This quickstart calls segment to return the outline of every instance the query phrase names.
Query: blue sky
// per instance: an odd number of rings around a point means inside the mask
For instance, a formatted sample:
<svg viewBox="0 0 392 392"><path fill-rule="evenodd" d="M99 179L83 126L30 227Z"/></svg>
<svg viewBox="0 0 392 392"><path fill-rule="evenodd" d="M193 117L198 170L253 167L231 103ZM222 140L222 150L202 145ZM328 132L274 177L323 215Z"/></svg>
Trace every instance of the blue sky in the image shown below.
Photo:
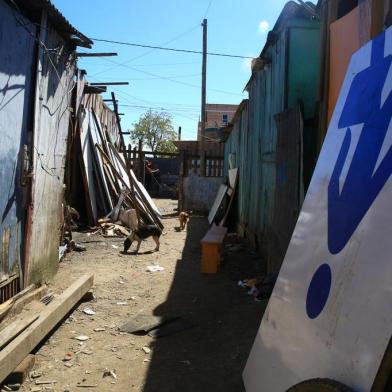
<svg viewBox="0 0 392 392"><path fill-rule="evenodd" d="M247 56L257 56L263 47L268 30L272 28L286 0L148 0L142 1L120 0L85 0L81 1L53 0L55 5L76 28L89 37L195 50L201 50L202 42L202 31L201 22L205 16L208 20L208 50L212 52L232 53ZM118 57L79 59L79 67L87 70L87 78L92 82L129 81L130 86L117 86L113 89L108 88L107 98L113 90L119 101L120 111L126 114L122 118L123 129L130 129L140 116L150 108L160 111L164 110L172 114L174 128L182 127L183 139L196 139L197 123L200 113L201 55L171 52L96 42L91 51L96 52L109 51L118 53ZM241 92L250 76L249 60L208 56L207 65L207 103L230 103L237 104L247 96Z"/></svg>

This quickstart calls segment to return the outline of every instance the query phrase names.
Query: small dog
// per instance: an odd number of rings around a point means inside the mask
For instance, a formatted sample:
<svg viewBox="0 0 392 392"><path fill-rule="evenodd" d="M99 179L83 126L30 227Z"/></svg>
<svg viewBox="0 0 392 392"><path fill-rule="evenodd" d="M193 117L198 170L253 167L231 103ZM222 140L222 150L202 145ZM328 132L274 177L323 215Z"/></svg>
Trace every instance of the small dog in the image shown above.
<svg viewBox="0 0 392 392"><path fill-rule="evenodd" d="M189 214L186 212L181 212L178 217L178 218L180 222L180 230L186 229L185 228L185 227L189 219Z"/></svg>
<svg viewBox="0 0 392 392"><path fill-rule="evenodd" d="M138 243L136 251L136 255L138 253L142 240L149 238L147 237L152 237L156 244L155 251L159 251L160 243L160 237L162 232L159 228L154 225L144 225L132 231L130 235L125 239L124 244L124 248L123 253L127 253L128 250L131 246L135 239Z"/></svg>

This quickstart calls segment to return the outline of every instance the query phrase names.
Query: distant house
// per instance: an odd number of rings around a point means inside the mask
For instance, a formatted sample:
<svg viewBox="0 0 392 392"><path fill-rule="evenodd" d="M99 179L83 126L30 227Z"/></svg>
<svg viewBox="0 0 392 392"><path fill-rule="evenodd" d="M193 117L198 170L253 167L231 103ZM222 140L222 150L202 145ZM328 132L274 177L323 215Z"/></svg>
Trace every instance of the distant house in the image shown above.
<svg viewBox="0 0 392 392"><path fill-rule="evenodd" d="M90 47L92 42L71 25L49 0L20 0L10 1L0 0L0 213L0 303L12 296L27 284L44 282L55 273L58 268L60 225L64 187L64 170L71 113L71 100L75 90L76 46Z"/></svg>
<svg viewBox="0 0 392 392"><path fill-rule="evenodd" d="M206 141L222 141L224 134L224 129L231 121L239 105L225 104L206 104L206 116L205 137ZM198 140L201 141L201 123L199 120L198 127Z"/></svg>

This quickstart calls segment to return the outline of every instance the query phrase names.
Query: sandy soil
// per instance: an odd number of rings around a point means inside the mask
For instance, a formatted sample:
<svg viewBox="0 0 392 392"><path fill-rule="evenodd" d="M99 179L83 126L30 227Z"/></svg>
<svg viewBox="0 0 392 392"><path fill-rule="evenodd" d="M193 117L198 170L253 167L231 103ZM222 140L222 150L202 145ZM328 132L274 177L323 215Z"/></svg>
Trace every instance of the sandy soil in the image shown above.
<svg viewBox="0 0 392 392"><path fill-rule="evenodd" d="M77 278L88 271L95 274L94 292L96 300L86 303L80 303L54 331L50 337L37 349L35 371L43 373L39 381L57 381L53 386L42 387L35 384L35 380L26 380L21 390L87 391L202 392L243 392L241 374L259 325L266 302L255 302L237 283L238 279L253 277L259 264L257 256L245 247L226 247L225 260L222 271L215 275L208 276L200 274L200 240L208 228L206 218L192 217L185 231L176 231L179 221L174 217L166 217L164 221L165 229L161 241L161 250L157 253L150 253L156 244L150 239L142 244L139 255L120 255L123 239L75 233L75 239L87 247L87 252L68 254L60 265L59 272L50 284L50 291L61 292ZM118 327L139 314L166 316L179 316L194 323L195 327L172 335L156 339L119 332ZM177 202L171 200L157 200L164 214L174 214ZM146 271L146 267L155 264L165 267L163 271L151 273ZM106 369L115 371L117 378L103 376ZM74 338L82 334L90 338L82 343ZM96 315L87 315L82 312L87 308L94 310ZM66 354L71 352L71 360L64 361ZM149 354L144 351L145 347L150 348Z"/></svg>

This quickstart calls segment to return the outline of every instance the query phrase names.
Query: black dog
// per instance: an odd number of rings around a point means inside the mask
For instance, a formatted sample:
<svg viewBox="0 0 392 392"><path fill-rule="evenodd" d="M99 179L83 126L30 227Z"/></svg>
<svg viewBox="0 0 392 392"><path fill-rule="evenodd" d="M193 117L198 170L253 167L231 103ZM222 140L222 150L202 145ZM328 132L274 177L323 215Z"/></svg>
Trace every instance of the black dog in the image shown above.
<svg viewBox="0 0 392 392"><path fill-rule="evenodd" d="M138 243L136 253L138 253L142 241L152 236L153 240L155 241L156 245L155 251L159 251L160 242L159 239L162 233L160 229L153 225L143 225L135 230L125 239L124 244L124 249L123 253L127 253L128 250L132 244L135 239Z"/></svg>

